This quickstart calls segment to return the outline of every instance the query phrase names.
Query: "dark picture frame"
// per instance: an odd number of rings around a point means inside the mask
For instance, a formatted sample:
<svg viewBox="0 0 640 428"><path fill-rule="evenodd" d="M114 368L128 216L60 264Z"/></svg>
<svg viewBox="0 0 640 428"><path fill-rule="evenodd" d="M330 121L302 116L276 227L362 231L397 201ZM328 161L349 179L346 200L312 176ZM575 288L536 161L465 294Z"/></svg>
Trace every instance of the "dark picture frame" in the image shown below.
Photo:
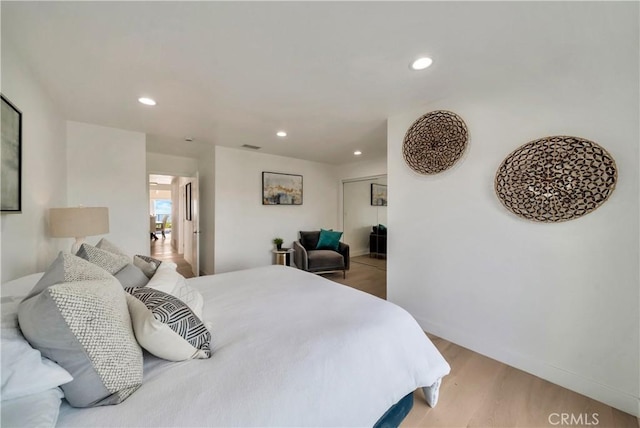
<svg viewBox="0 0 640 428"><path fill-rule="evenodd" d="M262 205L302 205L303 201L303 175L270 172L262 172Z"/></svg>
<svg viewBox="0 0 640 428"><path fill-rule="evenodd" d="M384 185L375 183L371 183L371 206L387 206L387 185Z"/></svg>
<svg viewBox="0 0 640 428"><path fill-rule="evenodd" d="M22 112L3 95L0 93L1 103L1 110L0 114L1 124L1 145L0 149L1 171L1 187L0 210L4 213L21 213L22 191Z"/></svg>
<svg viewBox="0 0 640 428"><path fill-rule="evenodd" d="M190 182L185 185L185 219L188 221L192 221L192 183Z"/></svg>

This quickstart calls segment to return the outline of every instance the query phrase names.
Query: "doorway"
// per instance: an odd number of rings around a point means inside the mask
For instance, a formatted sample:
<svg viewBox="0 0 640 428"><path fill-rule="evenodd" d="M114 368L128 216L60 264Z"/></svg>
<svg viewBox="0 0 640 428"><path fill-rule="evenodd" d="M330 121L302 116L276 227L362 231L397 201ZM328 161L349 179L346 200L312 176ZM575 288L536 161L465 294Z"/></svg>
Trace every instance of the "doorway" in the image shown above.
<svg viewBox="0 0 640 428"><path fill-rule="evenodd" d="M198 269L197 232L197 204L193 202L197 200L197 179L192 177L185 177L169 175L149 174L148 185L149 193L150 245L150 256L163 261L170 261L176 263L178 272L186 278L197 276Z"/></svg>
<svg viewBox="0 0 640 428"><path fill-rule="evenodd" d="M386 300L386 235L383 242L379 235L382 226L386 234L387 219L386 175L381 175L347 180L343 180L343 204L343 241L350 246L351 268L347 279L335 279L333 280L374 295Z"/></svg>

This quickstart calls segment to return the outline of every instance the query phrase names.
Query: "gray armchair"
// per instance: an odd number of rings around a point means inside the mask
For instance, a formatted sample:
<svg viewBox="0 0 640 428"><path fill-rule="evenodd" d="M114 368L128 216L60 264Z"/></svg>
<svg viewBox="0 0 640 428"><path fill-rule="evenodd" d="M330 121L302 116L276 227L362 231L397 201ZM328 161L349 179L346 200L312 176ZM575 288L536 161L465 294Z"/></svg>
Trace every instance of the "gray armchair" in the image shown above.
<svg viewBox="0 0 640 428"><path fill-rule="evenodd" d="M349 246L341 241L337 251L321 249L321 250L316 249L319 238L320 231L300 231L300 241L293 241L295 265L300 269L314 273L325 273L343 271L343 278L346 278L346 272L350 267Z"/></svg>

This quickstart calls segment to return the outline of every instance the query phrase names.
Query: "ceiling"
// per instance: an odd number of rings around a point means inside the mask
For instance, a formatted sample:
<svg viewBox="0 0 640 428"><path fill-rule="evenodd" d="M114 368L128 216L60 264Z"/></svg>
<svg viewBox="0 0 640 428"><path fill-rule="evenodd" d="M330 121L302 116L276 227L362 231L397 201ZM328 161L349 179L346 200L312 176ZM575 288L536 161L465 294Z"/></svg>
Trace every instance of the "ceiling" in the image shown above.
<svg viewBox="0 0 640 428"><path fill-rule="evenodd" d="M599 68L613 66L601 60L608 52L607 32L619 31L613 23L627 17L620 5L590 2L148 2L1 2L2 44L10 43L26 62L67 119L148 133L148 151L195 157L207 146L218 145L240 148L244 143L262 147L261 152L336 164L386 156L386 118L395 113L444 98L459 96L472 91L504 91L542 79L565 78L576 72L598 73ZM409 61L422 54L433 57L433 66L421 72L409 70ZM152 108L136 102L139 96L153 97L158 104ZM274 135L281 128L289 133L284 139ZM359 159L352 155L356 148L364 153Z"/></svg>

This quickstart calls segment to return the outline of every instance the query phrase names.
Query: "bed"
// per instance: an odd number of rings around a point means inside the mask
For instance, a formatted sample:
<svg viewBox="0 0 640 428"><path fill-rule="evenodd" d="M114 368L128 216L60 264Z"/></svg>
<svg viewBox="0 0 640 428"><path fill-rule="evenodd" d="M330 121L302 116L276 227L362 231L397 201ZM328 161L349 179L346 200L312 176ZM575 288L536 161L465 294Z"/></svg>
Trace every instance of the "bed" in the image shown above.
<svg viewBox="0 0 640 428"><path fill-rule="evenodd" d="M190 279L186 282L204 296L203 319L210 325L212 358L174 362L163 360L145 352L142 387L119 405L87 408L73 408L63 399L56 426L67 427L110 426L116 427L171 426L372 426L389 421L394 426L408 411L413 391L423 387L423 398L432 406L437 402L439 383L450 367L412 317L402 308L378 298L309 273L285 266L269 266Z"/></svg>

